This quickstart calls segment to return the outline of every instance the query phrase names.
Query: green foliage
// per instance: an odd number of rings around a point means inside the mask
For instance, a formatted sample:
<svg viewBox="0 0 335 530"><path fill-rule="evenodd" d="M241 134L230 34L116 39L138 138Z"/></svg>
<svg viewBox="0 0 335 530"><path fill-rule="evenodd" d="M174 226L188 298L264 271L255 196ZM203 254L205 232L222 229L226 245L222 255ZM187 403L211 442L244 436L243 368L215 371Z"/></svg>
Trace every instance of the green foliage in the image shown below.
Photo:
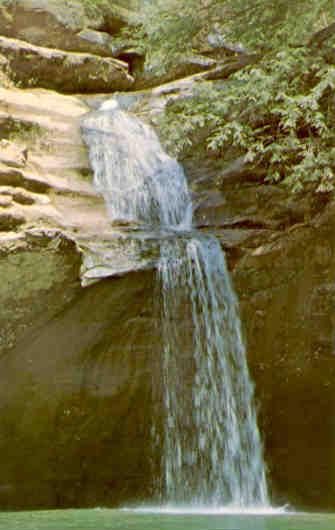
<svg viewBox="0 0 335 530"><path fill-rule="evenodd" d="M137 34L133 32L132 37L146 47L147 69L163 72L167 70L179 57L191 52L194 47L198 47L202 35L212 32L219 32L228 40L241 42L250 49L273 50L283 43L287 45L305 44L313 32L330 23L335 11L335 0L329 0L182 0L143 0L143 4L136 18L138 26Z"/></svg>
<svg viewBox="0 0 335 530"><path fill-rule="evenodd" d="M133 27L124 29L121 34L120 39L125 40L138 49L142 49L146 57L146 69L158 73L165 73L179 58L189 47L189 42L190 36L189 29L194 27L196 20L193 19L193 13L189 10L188 5L193 3L193 0L186 0L181 4L176 0L158 0L154 3L148 2L144 2L140 10L134 14Z"/></svg>
<svg viewBox="0 0 335 530"><path fill-rule="evenodd" d="M333 126L335 115L334 97L335 81L335 67L327 64L320 56L314 57L307 48L287 48L279 52L274 52L257 65L250 66L232 77L229 82L220 86L204 83L197 89L192 98L187 98L174 104L170 104L161 124L168 146L176 152L185 149L203 129L206 138L207 148L220 156L232 148L245 155L247 161L255 167L260 166L267 169L267 179L274 182L283 181L295 191L299 191L309 182L319 191L330 191L334 189L335 177L335 133Z"/></svg>
<svg viewBox="0 0 335 530"><path fill-rule="evenodd" d="M306 44L312 33L325 26L331 22L334 15L335 7L335 0L300 0L296 1L288 0L229 0L225 3L228 7L229 13L226 23L226 31L230 37L242 39L245 44L253 48L258 47L269 49L274 49L282 44L289 45Z"/></svg>
<svg viewBox="0 0 335 530"><path fill-rule="evenodd" d="M307 183L319 191L331 191L334 187L335 150L334 113L335 68L324 60L323 56L307 46L313 34L333 21L335 6L334 0L234 0L186 0L182 3L177 0L147 0L138 19L138 30L134 37L144 43L147 56L146 68L162 72L201 42L201 35L207 35L214 32L226 41L240 42L250 51L259 51L263 58L257 65L250 66L231 77L228 82L199 85L193 96L171 104L159 124L168 147L175 153L183 151L200 137L206 142L207 149L219 156L230 150L244 155L251 166L266 168L269 181L283 181L295 191L301 190Z"/></svg>
<svg viewBox="0 0 335 530"><path fill-rule="evenodd" d="M137 26L137 31L132 31L132 37L136 46L140 42L146 53L146 69L158 73L165 73L181 57L192 51L195 38L206 26L210 25L214 12L214 4L216 4L215 11L222 10L223 1L218 2L202 0L166 0L146 0L135 17L134 21Z"/></svg>
<svg viewBox="0 0 335 530"><path fill-rule="evenodd" d="M102 7L106 6L107 3L108 5L108 0L82 0L82 2L88 9L92 14L94 16L95 11L99 10Z"/></svg>
<svg viewBox="0 0 335 530"><path fill-rule="evenodd" d="M185 151L192 143L201 139L215 156L224 158L225 153L233 151L244 156L251 166L266 169L268 181L285 182L294 192L310 185L320 192L333 191L335 180L335 134L333 127L335 116L335 68L324 59L324 54L309 45L313 34L334 22L335 0L183 0L143 0L143 6L136 20L138 29L131 34L135 44L140 42L146 53L146 68L157 73L166 71L184 55L209 44L206 37L214 33L226 42L241 43L249 52L257 52L262 58L257 65L249 66L222 83L204 83L195 90L193 96L171 104L159 124L168 147L176 154Z"/></svg>

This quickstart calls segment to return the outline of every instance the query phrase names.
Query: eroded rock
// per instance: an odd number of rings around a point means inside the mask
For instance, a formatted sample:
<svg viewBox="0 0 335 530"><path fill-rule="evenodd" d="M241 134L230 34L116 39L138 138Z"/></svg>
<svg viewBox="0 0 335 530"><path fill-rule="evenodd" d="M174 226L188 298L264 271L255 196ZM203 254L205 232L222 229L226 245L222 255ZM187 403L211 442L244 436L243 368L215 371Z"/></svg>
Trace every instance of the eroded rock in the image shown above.
<svg viewBox="0 0 335 530"><path fill-rule="evenodd" d="M14 167L19 168L26 166L27 156L27 149L24 147L20 147L13 142L3 139L0 142L0 163L5 164L10 167Z"/></svg>
<svg viewBox="0 0 335 530"><path fill-rule="evenodd" d="M120 6L111 4L107 2L93 3L76 0L8 0L0 6L0 35L21 40L40 46L60 49L70 51L91 53L104 56L113 56L110 34L115 34L122 28L131 23L131 12Z"/></svg>
<svg viewBox="0 0 335 530"><path fill-rule="evenodd" d="M130 89L134 79L128 74L128 67L126 63L115 59L104 57L99 57L93 54L68 52L56 49L32 45L24 41L0 37L0 50L8 59L10 70L10 74L15 82L25 87L32 87L36 86L45 88L58 90L62 92L100 92Z"/></svg>

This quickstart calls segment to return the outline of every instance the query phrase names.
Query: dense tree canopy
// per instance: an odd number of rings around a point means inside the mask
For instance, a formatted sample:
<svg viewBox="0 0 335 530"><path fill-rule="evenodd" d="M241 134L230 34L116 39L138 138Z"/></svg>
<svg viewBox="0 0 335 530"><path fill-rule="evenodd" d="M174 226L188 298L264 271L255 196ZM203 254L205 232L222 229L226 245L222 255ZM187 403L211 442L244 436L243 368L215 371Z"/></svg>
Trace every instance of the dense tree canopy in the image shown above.
<svg viewBox="0 0 335 530"><path fill-rule="evenodd" d="M229 43L236 54L255 53L256 62L231 76L224 84L201 84L192 97L170 105L161 126L171 147L181 151L194 140L195 132L204 129L208 148L221 156L228 150L235 149L253 167L261 166L266 171L268 180L285 182L294 190L301 190L307 185L319 191L328 192L334 189L335 147L335 134L333 130L335 115L334 93L335 83L335 51L331 44L335 29L335 0L329 0L239 0L157 0L146 2L138 15L139 31L138 36L145 44L147 55L147 68L166 70L181 55L200 47L203 35L219 44Z"/></svg>
<svg viewBox="0 0 335 530"><path fill-rule="evenodd" d="M143 2L137 18L141 26L141 34L146 43L150 62L156 54L156 65L166 65L176 55L190 51L196 44L197 38L202 33L219 32L228 39L241 42L250 49L272 49L283 44L288 45L306 44L312 33L331 23L335 12L335 0L301 0L293 2L289 0L148 0Z"/></svg>

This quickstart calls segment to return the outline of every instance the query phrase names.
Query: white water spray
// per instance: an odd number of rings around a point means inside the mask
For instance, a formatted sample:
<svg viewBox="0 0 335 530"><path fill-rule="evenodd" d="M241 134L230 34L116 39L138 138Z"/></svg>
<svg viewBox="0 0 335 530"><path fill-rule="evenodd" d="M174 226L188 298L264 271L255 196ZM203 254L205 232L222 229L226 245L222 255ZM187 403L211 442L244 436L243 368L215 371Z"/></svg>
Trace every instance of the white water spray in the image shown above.
<svg viewBox="0 0 335 530"><path fill-rule="evenodd" d="M91 164L94 170L94 183L105 199L111 219L115 221L138 222L150 225L157 225L169 227L189 228L192 217L192 205L184 173L177 161L167 155L163 150L153 129L135 117L131 116L119 108L116 101L113 100L102 105L100 111L89 115L86 119L84 125L84 136L89 148Z"/></svg>

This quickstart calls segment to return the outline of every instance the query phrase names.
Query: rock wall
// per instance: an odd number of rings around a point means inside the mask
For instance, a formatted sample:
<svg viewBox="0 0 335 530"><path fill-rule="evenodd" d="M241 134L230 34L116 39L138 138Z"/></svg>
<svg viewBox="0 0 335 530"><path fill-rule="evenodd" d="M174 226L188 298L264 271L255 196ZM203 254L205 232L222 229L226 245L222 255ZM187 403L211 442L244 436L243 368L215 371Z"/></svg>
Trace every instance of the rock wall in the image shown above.
<svg viewBox="0 0 335 530"><path fill-rule="evenodd" d="M147 493L146 477L149 470L144 467L150 444L151 379L154 362L148 337L152 329L150 278L145 273L103 282L81 293L78 283L78 270L64 262L64 248L60 256L52 252L43 252L43 265L47 265L47 259L54 259L61 287L48 276L48 290L43 292L42 288L31 293L28 286L21 301L15 294L12 304L29 305L30 314L20 315L27 323L16 345L2 354L1 361L0 449L3 455L0 500L2 508L23 508L108 505L126 501Z"/></svg>
<svg viewBox="0 0 335 530"><path fill-rule="evenodd" d="M221 172L215 169L215 160L205 162L202 173L198 161L187 160L186 164L194 187L198 189L199 174L208 174L212 182L220 182L209 189L194 192L200 196L197 217L201 226L214 228L226 251L240 303L242 319L247 343L249 365L254 379L259 418L264 443L269 482L273 501L279 504L289 503L297 509L334 509L334 451L335 435L333 418L335 379L335 322L333 312L334 303L335 253L335 203L331 196L324 197L306 193L291 197L284 188L264 184L237 173L222 184Z"/></svg>
<svg viewBox="0 0 335 530"><path fill-rule="evenodd" d="M335 273L335 210L332 202L325 212L310 223L294 226L274 241L261 246L243 257L234 270L234 278L240 297L248 344L250 362L256 383L257 396L271 482L275 496L282 502L289 501L293 506L303 508L332 509L335 490L334 471L334 448L335 436L333 415L334 407L335 363L334 277Z"/></svg>

